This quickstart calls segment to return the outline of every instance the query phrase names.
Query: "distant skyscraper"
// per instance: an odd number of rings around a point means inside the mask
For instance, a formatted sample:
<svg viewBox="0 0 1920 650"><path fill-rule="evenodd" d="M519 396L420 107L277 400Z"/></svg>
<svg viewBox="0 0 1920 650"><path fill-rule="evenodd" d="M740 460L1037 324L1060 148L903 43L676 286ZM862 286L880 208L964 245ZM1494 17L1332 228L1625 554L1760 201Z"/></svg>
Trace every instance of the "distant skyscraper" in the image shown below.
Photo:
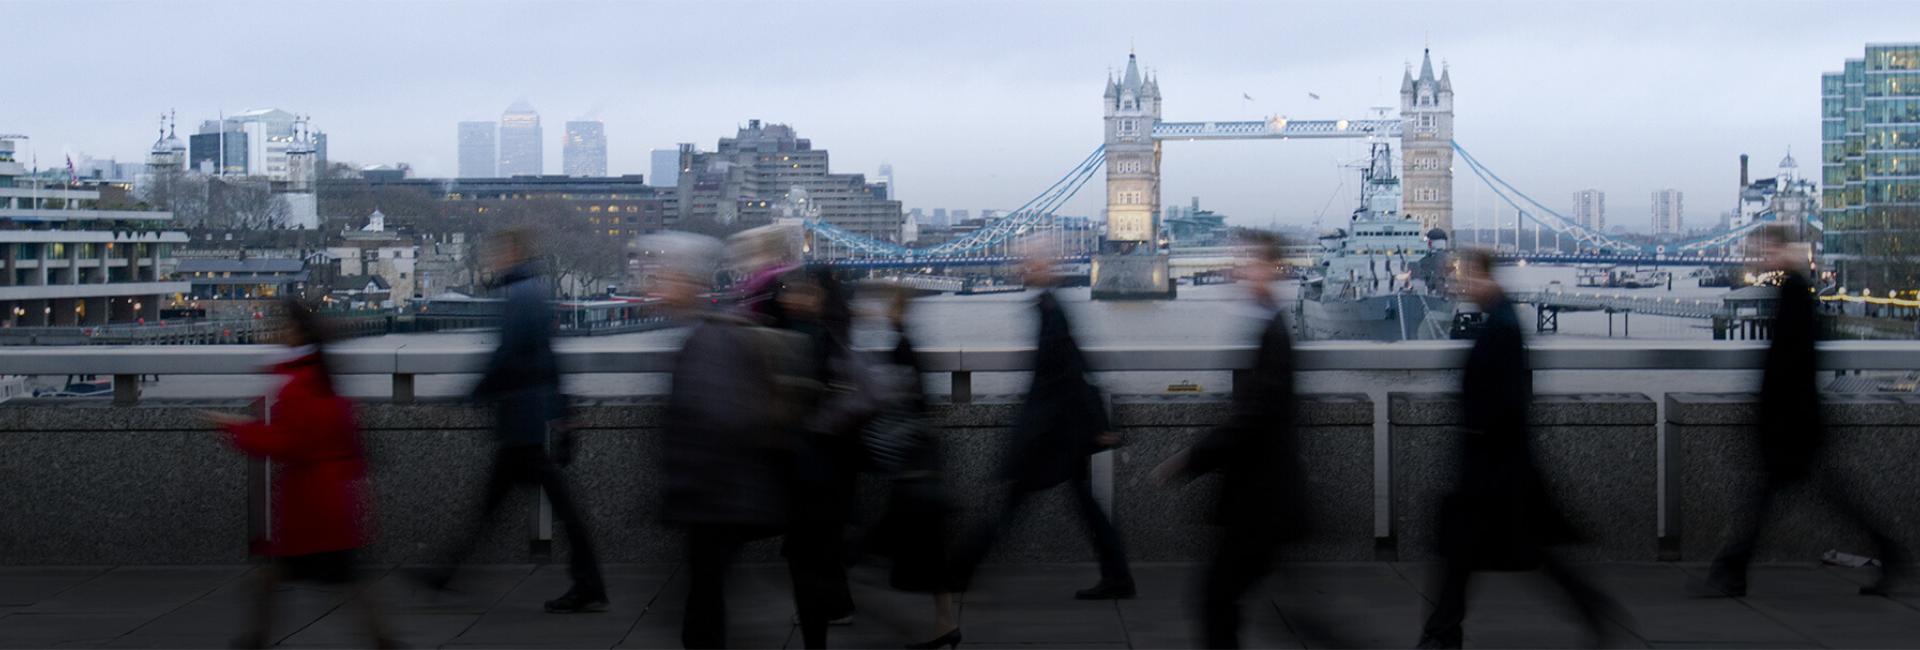
<svg viewBox="0 0 1920 650"><path fill-rule="evenodd" d="M603 177L607 175L607 142L602 122L587 120L566 122L566 138L563 148L563 171L567 176L583 177Z"/></svg>
<svg viewBox="0 0 1920 650"><path fill-rule="evenodd" d="M1573 208L1571 216L1577 225L1595 231L1604 232L1606 227L1605 210L1605 193L1599 190L1589 189L1575 192L1573 196Z"/></svg>
<svg viewBox="0 0 1920 650"><path fill-rule="evenodd" d="M1684 232L1683 219L1683 193L1676 189L1663 189L1652 192L1652 224L1654 235L1677 234Z"/></svg>
<svg viewBox="0 0 1920 650"><path fill-rule="evenodd" d="M877 178L881 183L885 185L887 192L887 198L898 200L899 198L893 175L893 166L889 163L882 163L878 169Z"/></svg>
<svg viewBox="0 0 1920 650"><path fill-rule="evenodd" d="M496 174L503 177L521 175L539 175L544 173L542 131L539 115L525 99L513 103L502 116L499 129L499 160Z"/></svg>
<svg viewBox="0 0 1920 650"><path fill-rule="evenodd" d="M653 149L650 153L650 174L647 179L649 185L656 187L672 187L677 186L680 173L680 157L678 149Z"/></svg>
<svg viewBox="0 0 1920 650"><path fill-rule="evenodd" d="M458 178L491 178L497 176L498 149L497 142L497 123L490 121L469 121L458 123Z"/></svg>

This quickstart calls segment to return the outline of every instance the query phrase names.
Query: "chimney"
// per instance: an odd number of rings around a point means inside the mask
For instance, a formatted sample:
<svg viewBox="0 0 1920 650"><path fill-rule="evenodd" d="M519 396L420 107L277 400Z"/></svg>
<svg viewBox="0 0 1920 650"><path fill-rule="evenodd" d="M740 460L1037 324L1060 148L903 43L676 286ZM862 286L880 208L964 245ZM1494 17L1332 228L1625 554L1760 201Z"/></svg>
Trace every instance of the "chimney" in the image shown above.
<svg viewBox="0 0 1920 650"><path fill-rule="evenodd" d="M1740 175L1739 186L1743 191L1749 184L1749 155L1742 153L1739 158L1740 162Z"/></svg>

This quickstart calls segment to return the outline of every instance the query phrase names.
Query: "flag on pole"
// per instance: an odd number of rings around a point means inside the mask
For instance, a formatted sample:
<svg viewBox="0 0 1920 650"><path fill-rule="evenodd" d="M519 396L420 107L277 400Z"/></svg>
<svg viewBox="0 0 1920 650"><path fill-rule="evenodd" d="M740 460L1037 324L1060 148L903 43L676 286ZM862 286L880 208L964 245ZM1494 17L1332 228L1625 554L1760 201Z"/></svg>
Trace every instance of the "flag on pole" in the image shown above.
<svg viewBox="0 0 1920 650"><path fill-rule="evenodd" d="M1246 100L1251 101L1255 98L1253 98L1248 94L1243 92L1243 98Z"/></svg>
<svg viewBox="0 0 1920 650"><path fill-rule="evenodd" d="M65 157L66 163L66 168L69 178L68 186L73 186L78 185L77 179L77 175L73 161L70 154Z"/></svg>
<svg viewBox="0 0 1920 650"><path fill-rule="evenodd" d="M1309 92L1308 94L1311 99L1318 100L1322 98L1315 93Z"/></svg>

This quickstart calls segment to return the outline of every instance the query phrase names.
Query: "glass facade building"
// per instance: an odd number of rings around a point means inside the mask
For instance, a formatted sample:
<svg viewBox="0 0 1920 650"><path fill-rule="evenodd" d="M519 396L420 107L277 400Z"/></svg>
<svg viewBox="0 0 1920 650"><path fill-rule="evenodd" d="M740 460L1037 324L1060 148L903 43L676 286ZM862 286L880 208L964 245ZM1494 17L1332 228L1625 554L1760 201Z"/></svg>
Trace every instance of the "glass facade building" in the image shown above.
<svg viewBox="0 0 1920 650"><path fill-rule="evenodd" d="M1822 178L1824 189L1820 213L1825 226L1824 252L1833 259L1845 282L1851 274L1856 285L1868 286L1880 282L1910 283L1914 278L1893 278L1888 272L1890 268L1913 268L1920 259L1920 43L1867 45L1864 58L1847 60L1841 71L1822 74Z"/></svg>

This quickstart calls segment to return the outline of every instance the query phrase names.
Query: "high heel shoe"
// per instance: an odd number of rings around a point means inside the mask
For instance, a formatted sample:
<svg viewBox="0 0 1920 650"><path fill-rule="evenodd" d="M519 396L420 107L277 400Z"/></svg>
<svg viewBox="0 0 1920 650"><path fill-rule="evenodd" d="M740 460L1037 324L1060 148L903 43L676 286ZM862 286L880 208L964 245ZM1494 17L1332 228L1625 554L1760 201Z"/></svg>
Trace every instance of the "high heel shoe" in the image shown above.
<svg viewBox="0 0 1920 650"><path fill-rule="evenodd" d="M952 650L958 646L962 639L961 629L957 627L938 637L924 642L907 644L903 647L909 650L933 650L944 646Z"/></svg>

